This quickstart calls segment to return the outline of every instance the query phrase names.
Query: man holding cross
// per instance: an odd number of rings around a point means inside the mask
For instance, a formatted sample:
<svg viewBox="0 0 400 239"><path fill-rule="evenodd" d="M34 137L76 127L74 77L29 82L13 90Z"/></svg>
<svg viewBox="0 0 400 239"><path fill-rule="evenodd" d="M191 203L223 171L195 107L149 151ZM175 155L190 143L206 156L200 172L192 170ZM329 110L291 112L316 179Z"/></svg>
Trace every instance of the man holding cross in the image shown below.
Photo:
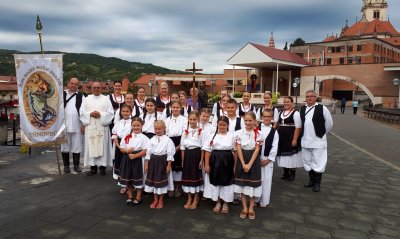
<svg viewBox="0 0 400 239"><path fill-rule="evenodd" d="M97 174L97 167L100 166L100 175L106 175L106 166L112 166L112 161L113 157L109 126L114 117L114 111L109 98L101 94L100 82L94 82L92 85L92 90L93 94L88 96L83 102L80 111L80 118L85 128L85 143L84 166L91 166L91 171L86 175L91 176Z"/></svg>

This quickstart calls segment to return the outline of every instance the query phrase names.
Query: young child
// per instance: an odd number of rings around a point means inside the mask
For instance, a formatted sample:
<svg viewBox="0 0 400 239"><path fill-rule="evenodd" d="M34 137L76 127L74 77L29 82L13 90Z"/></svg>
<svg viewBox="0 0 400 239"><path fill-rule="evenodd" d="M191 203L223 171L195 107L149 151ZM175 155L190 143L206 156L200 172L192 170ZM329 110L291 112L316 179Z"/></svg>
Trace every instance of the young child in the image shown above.
<svg viewBox="0 0 400 239"><path fill-rule="evenodd" d="M182 169L182 162L180 148L181 137L183 132L187 127L187 119L181 115L181 104L179 100L171 101L171 105L172 115L168 117L165 121L166 127L166 134L174 143L176 152L174 156L174 160L172 163L172 170L174 185L175 192L173 191L169 191L168 194L169 197L181 197L181 191Z"/></svg>
<svg viewBox="0 0 400 239"><path fill-rule="evenodd" d="M113 178L118 180L119 176L121 159L123 155L123 154L120 149L120 143L122 138L131 133L131 120L132 108L128 105L124 104L120 109L120 114L122 117L122 119L116 122L112 130L112 137L115 147L115 151L113 171ZM121 193L125 193L125 189L123 187L120 191Z"/></svg>
<svg viewBox="0 0 400 239"><path fill-rule="evenodd" d="M132 93L127 93L125 96L125 105L126 105L130 106L132 110L130 118L138 117L142 117L143 113L142 109L134 104L134 100L133 95ZM120 108L116 110L114 118L114 124L116 124L122 117L121 113L121 109Z"/></svg>
<svg viewBox="0 0 400 239"><path fill-rule="evenodd" d="M171 94L171 101L167 104L165 109L163 110L162 114L162 118L165 119L166 119L171 116L172 112L172 110L171 105L172 101L176 101L177 99L179 102L179 94L175 92Z"/></svg>
<svg viewBox="0 0 400 239"><path fill-rule="evenodd" d="M255 128L256 120L256 115L252 112L247 112L244 117L245 123L245 128L238 131L235 134L237 157L235 164L235 180L234 193L241 193L242 206L243 208L240 214L240 218L244 219L248 216L251 221L255 219L254 205L255 203L255 197L260 197L262 192L261 183L261 166L259 154L260 149L260 145L262 145L262 139L259 130ZM250 206L247 205L247 195L250 199Z"/></svg>
<svg viewBox="0 0 400 239"><path fill-rule="evenodd" d="M272 110L274 113L274 117L272 121L271 120L271 124L274 124L278 119L278 109L272 105L272 93L269 91L268 91L264 93L264 106L258 109L256 116L257 117L257 121L262 121L262 112L265 110Z"/></svg>
<svg viewBox="0 0 400 239"><path fill-rule="evenodd" d="M223 103L220 103L218 102L217 106L221 105L220 107L216 107L219 109L215 112L217 113L213 116L217 120L219 116L227 116L228 112L227 114L226 103L232 98L228 95L225 95L221 97L221 102Z"/></svg>
<svg viewBox="0 0 400 239"><path fill-rule="evenodd" d="M198 127L199 115L197 111L190 111L188 118L188 124L187 128L183 134L181 140L182 162L183 171L182 174L182 187L184 192L188 194L188 199L184 207L186 209L196 209L199 199L199 192L203 190L203 184L202 167L203 163L202 159L203 157L201 149L202 145L202 130ZM194 194L194 197L191 195Z"/></svg>
<svg viewBox="0 0 400 239"><path fill-rule="evenodd" d="M216 213L221 213L225 214L229 212L229 208L228 203L233 202L234 196L234 156L233 151L235 150L234 133L228 132L229 120L225 115L218 118L217 131L205 141L203 148L205 152L205 173L206 171L204 190L204 197L209 198L217 202L213 210Z"/></svg>
<svg viewBox="0 0 400 239"><path fill-rule="evenodd" d="M151 138L146 152L145 171L147 174L145 182L145 192L152 193L154 194L154 199L150 207L152 209L156 208L161 210L164 206L164 194L168 191L174 190L173 185L172 175L171 168L171 162L174 161L175 147L173 141L167 136L165 134L166 125L165 125L164 121L158 120L154 122L154 126L155 136Z"/></svg>
<svg viewBox="0 0 400 239"><path fill-rule="evenodd" d="M243 92L242 98L243 102L239 104L237 111L237 115L241 117L244 117L244 114L247 112L251 111L255 113L256 115L256 108L250 103L251 95L249 92Z"/></svg>
<svg viewBox="0 0 400 239"><path fill-rule="evenodd" d="M262 192L261 197L256 199L260 207L265 207L269 205L270 199L272 182L273 170L273 166L277 152L278 148L279 136L278 132L271 125L271 121L273 117L273 111L269 110L265 110L263 113L263 123L260 124L261 132L261 137L264 143L263 144L261 152L261 168L262 188Z"/></svg>
<svg viewBox="0 0 400 239"><path fill-rule="evenodd" d="M234 132L238 130L243 129L245 126L244 119L236 114L237 107L237 103L236 100L232 99L230 99L225 103L225 107L224 109L226 110L228 119L229 119L229 127L228 131L230 132ZM219 118L214 118L213 121L213 126L216 127L217 125L217 119Z"/></svg>
<svg viewBox="0 0 400 239"><path fill-rule="evenodd" d="M187 104L187 95L185 91L179 91L179 96L182 107L181 113L184 117L188 118L188 113L189 113L193 110L191 105Z"/></svg>
<svg viewBox="0 0 400 239"><path fill-rule="evenodd" d="M199 126L202 130L203 135L210 135L214 134L215 130L215 127L210 123L210 119L211 113L210 109L206 108L202 108L200 111L200 122Z"/></svg>
<svg viewBox="0 0 400 239"><path fill-rule="evenodd" d="M137 117L132 119L132 132L128 135L123 138L121 142L121 153L123 153L123 156L121 160L120 176L120 180L121 184L127 187L128 200L126 201L127 205L136 206L142 203L142 189L144 180L143 179L143 165L144 157L146 154L146 149L148 148L149 140L146 136L141 133L143 122L141 118ZM136 188L136 197L133 201L133 188Z"/></svg>
<svg viewBox="0 0 400 239"><path fill-rule="evenodd" d="M154 122L157 120L162 120L161 113L160 113L156 111L156 102L153 98L149 98L145 100L146 104L146 111L143 115L143 119L144 123L142 130L143 130L143 134L147 136L150 140L155 134L154 129Z"/></svg>

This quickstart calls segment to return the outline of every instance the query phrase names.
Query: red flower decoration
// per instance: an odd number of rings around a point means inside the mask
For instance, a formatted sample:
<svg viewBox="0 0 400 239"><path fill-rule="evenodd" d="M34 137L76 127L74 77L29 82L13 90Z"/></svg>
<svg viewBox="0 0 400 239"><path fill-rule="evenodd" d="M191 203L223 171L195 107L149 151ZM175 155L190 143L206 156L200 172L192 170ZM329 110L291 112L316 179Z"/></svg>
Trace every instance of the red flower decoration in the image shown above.
<svg viewBox="0 0 400 239"><path fill-rule="evenodd" d="M198 136L201 134L202 130L200 127L198 131Z"/></svg>
<svg viewBox="0 0 400 239"><path fill-rule="evenodd" d="M132 138L132 134L130 134L126 136L124 140L125 140L125 144L129 144L129 140Z"/></svg>
<svg viewBox="0 0 400 239"><path fill-rule="evenodd" d="M184 131L187 136L189 134L189 130L188 129L184 129L186 130Z"/></svg>
<svg viewBox="0 0 400 239"><path fill-rule="evenodd" d="M259 132L258 128L256 128L254 129L255 137L254 135L255 142L257 139L257 135L258 137Z"/></svg>

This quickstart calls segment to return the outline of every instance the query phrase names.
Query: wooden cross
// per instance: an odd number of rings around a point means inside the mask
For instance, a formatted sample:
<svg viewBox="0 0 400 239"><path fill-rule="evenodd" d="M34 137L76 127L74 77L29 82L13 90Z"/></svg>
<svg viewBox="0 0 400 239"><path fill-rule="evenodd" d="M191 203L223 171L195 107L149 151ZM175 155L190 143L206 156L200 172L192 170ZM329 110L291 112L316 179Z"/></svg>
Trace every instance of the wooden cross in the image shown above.
<svg viewBox="0 0 400 239"><path fill-rule="evenodd" d="M193 94L192 96L193 108L197 110L199 109L196 109L196 100L193 96L195 95L195 73L199 71L203 71L203 69L196 69L195 64L195 62L193 62L193 66L192 69L187 69L184 71L192 72L193 74L193 80L192 82ZM198 98L198 95L197 96Z"/></svg>

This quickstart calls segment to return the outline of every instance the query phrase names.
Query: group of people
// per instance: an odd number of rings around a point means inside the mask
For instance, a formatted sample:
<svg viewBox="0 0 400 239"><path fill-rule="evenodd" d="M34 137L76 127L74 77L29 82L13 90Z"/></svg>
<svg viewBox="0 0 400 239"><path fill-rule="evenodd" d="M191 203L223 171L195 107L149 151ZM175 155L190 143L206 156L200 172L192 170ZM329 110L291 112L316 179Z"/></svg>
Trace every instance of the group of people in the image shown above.
<svg viewBox="0 0 400 239"><path fill-rule="evenodd" d="M356 115L358 111L359 105L360 104L359 100L355 99L354 99L351 104L351 105L353 109L353 114ZM340 103L340 111L342 115L343 113L344 115L347 103L347 102L346 98L342 98L339 103ZM332 99L331 106L331 112L332 114L336 114L337 102L337 100L336 99Z"/></svg>
<svg viewBox="0 0 400 239"><path fill-rule="evenodd" d="M188 209L196 209L201 197L212 199L216 203L212 210L216 213L229 213L229 204L242 203L241 218L255 219L255 204L265 208L270 201L274 161L283 169L283 180L294 181L297 168L304 167L309 173L310 180L305 186L316 192L320 191L321 178L327 164L327 147L326 134L331 128L333 123L329 110L324 106L316 102L317 96L314 91L306 91L306 104L298 112L294 107L292 97L284 97L284 108L280 111L272 105L272 94L267 91L264 95L264 105L257 110L250 102L250 93L243 92L243 102L239 104L224 91L221 92L221 101L214 104L212 111L192 103L196 92L191 89L192 98L188 98L184 91L168 94L168 85L164 83L160 84L160 94L155 98L145 98L144 88L139 89L135 100L132 93L121 94L120 83L114 83L115 94L107 96L102 95L98 81L92 84L93 93L85 98L77 91L78 79L72 78L64 95L68 141L62 148L65 173L69 173L69 152L73 153L75 171L80 173L79 158L82 142L78 140L80 133L84 131L84 166L90 166L89 176L97 174L97 167L100 166L100 175L106 175L106 166L113 166L113 175L120 187L120 192L127 195L126 204L132 206L141 205L143 192L155 194L150 208L162 209L165 203L164 196L179 197L184 193L188 196L183 208Z"/></svg>

